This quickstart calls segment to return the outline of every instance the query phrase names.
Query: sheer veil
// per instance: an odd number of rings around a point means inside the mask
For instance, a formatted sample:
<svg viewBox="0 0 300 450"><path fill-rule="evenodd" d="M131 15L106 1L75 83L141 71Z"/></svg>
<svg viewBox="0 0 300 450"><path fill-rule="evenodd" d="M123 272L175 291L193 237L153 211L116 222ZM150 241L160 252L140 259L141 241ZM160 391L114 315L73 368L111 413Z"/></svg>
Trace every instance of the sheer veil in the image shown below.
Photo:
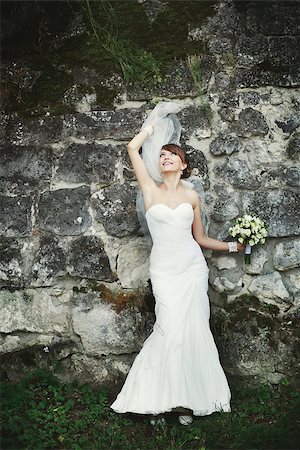
<svg viewBox="0 0 300 450"><path fill-rule="evenodd" d="M159 102L151 112L144 122L141 128L142 129L149 125L154 123L152 135L147 138L142 147L142 157L148 172L151 177L158 185L163 182L163 178L160 172L159 165L159 161L160 151L163 145L173 143L180 146L181 126L179 119L176 115L181 109L180 105L175 102ZM195 190L198 194L200 198L201 213L201 217L205 232L207 233L209 225L209 221L208 216L205 211L205 198L203 186L201 178L197 176L192 176L186 179L180 181L188 187ZM149 245L153 245L145 217L145 210L142 192L138 188L136 203L137 213L144 234L148 241Z"/></svg>

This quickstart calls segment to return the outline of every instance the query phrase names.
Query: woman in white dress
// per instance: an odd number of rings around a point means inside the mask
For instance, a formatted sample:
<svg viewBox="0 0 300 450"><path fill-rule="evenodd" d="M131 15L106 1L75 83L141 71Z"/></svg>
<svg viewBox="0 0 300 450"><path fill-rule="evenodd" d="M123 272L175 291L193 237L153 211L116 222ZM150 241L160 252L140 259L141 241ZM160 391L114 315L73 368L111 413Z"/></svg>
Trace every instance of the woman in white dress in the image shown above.
<svg viewBox="0 0 300 450"><path fill-rule="evenodd" d="M230 411L230 392L226 377L221 366L217 349L209 325L210 307L207 293L208 285L208 268L201 248L224 251L242 251L244 246L236 242L225 242L208 237L205 233L201 219L201 207L198 194L181 180L183 172L187 167L184 151L177 145L171 144L162 146L159 156L159 167L163 182L158 185L149 174L139 151L142 145L153 132L154 121L135 136L128 145L129 156L143 195L146 219L153 243L150 259L150 274L155 302L156 321L152 332L144 343L131 368L121 391L111 406L113 410L119 413L129 412L157 416L165 412L180 411L179 422L185 425L192 423L192 415L198 416L211 414L216 411Z"/></svg>

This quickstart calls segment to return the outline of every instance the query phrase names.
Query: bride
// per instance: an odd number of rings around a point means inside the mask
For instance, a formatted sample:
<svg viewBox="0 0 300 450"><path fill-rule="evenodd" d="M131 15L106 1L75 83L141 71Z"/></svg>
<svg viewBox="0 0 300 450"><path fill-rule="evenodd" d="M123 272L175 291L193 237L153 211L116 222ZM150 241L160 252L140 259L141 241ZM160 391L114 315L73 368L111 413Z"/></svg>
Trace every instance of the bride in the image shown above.
<svg viewBox="0 0 300 450"><path fill-rule="evenodd" d="M187 164L184 150L177 144L166 142L160 148L156 148L163 130L170 125L173 138L176 122L170 113L178 111L173 103L162 102L152 112L141 130L128 144L128 153L142 193L146 219L153 243L150 259L150 274L155 302L156 321L152 332L144 343L131 368L121 391L110 407L118 413L130 412L153 415L151 423L155 423L155 419L165 412L179 411L179 423L186 425L192 423L193 419L192 415L198 416L211 414L216 411L230 411L230 392L226 377L220 363L217 349L209 326L210 308L207 294L208 284L208 267L200 247L208 249L233 252L242 251L245 246L236 242L225 242L206 236L201 218L201 204L198 194L182 178L187 168ZM138 150L143 146L147 151L142 158ZM148 150L146 140L151 142Z"/></svg>

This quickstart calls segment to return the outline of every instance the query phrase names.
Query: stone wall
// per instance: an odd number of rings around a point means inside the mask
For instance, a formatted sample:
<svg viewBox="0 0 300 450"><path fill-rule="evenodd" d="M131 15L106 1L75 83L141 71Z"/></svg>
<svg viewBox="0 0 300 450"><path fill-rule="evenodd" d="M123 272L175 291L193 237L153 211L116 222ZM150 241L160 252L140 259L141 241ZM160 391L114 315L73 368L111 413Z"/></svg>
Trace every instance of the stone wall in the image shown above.
<svg viewBox="0 0 300 450"><path fill-rule="evenodd" d="M206 207L210 217L209 235L224 240L229 239L228 230L234 218L246 212L254 212L266 220L269 236L265 245L254 248L251 265L245 267L242 255L205 251L210 270L209 291L212 307L211 325L225 370L229 376L251 376L276 382L297 372L299 308L300 296L300 202L299 192L300 180L299 157L300 147L299 6L297 2L226 2L217 4L213 14L196 26L188 26L189 39L206 51L175 61L166 78L148 86L124 82L116 74L105 81L108 87L118 88L112 108L105 110L96 108L92 94L78 94L75 83L72 90L65 93L65 98L77 111L56 116L49 112L41 117L25 118L15 113L2 116L0 171L1 186L0 247L0 326L3 370L9 379L16 380L33 367L49 367L65 380L72 378L114 386L122 382L136 353L152 329L154 302L148 280L149 249L140 231L135 209L136 184L126 151L126 143L137 131L157 97L176 99L183 107L179 115L183 128L182 139L195 173L201 177L206 191ZM144 5L150 21L168 3L144 1ZM91 83L96 74L86 67L81 70Z"/></svg>

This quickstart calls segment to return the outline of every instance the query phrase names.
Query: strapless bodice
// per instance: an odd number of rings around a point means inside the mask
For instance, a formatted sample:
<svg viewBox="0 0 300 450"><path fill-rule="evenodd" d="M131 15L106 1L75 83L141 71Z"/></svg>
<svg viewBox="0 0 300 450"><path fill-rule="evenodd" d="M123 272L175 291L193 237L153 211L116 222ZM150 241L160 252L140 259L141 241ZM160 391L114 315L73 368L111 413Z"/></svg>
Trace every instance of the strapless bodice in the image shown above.
<svg viewBox="0 0 300 450"><path fill-rule="evenodd" d="M199 245L195 240L192 233L192 225L194 218L194 212L191 203L183 202L173 209L164 204L159 203L151 206L146 213L146 217L153 244L150 261L150 272L171 271L175 274L179 271L185 270L196 263L208 268Z"/></svg>
<svg viewBox="0 0 300 450"><path fill-rule="evenodd" d="M191 228L194 217L193 208L190 203L185 202L180 204L174 209L164 204L160 203L152 205L146 212L146 217L148 225L154 245L159 245L164 247L170 244L178 244L180 241L193 239Z"/></svg>

